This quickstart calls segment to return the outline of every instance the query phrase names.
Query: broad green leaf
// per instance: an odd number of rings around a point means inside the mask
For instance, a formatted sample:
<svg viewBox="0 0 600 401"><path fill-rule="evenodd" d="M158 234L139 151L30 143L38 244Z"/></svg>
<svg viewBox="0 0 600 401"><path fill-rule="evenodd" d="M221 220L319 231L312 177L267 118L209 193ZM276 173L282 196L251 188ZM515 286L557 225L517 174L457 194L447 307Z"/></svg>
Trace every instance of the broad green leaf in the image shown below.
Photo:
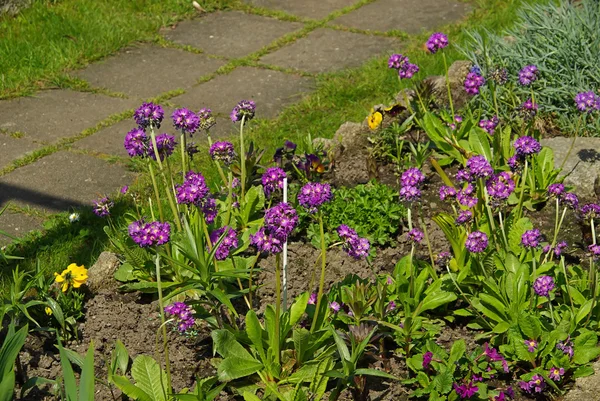
<svg viewBox="0 0 600 401"><path fill-rule="evenodd" d="M235 357L242 359L246 359L250 360L253 359L252 355L236 340L234 335L230 331L223 329L212 331L211 336L213 340L214 351L224 358Z"/></svg>
<svg viewBox="0 0 600 401"><path fill-rule="evenodd" d="M27 324L14 333L14 325L10 324L8 333L5 338L1 349L0 350L0 373L2 373L1 377L3 377L13 370L16 358L24 343L28 333L28 326Z"/></svg>
<svg viewBox="0 0 600 401"><path fill-rule="evenodd" d="M436 375L433 380L432 383L437 391L442 394L448 394L452 389L452 384L454 381L453 375L449 371L445 370Z"/></svg>
<svg viewBox="0 0 600 401"><path fill-rule="evenodd" d="M523 249L521 245L521 238L525 231L533 229L533 225L528 218L523 217L513 224L508 234L508 239L510 248L513 253L517 255L520 254Z"/></svg>
<svg viewBox="0 0 600 401"><path fill-rule="evenodd" d="M578 365L584 365L597 358L600 354L600 347L584 348L579 348L575 347L574 351L573 362Z"/></svg>
<svg viewBox="0 0 600 401"><path fill-rule="evenodd" d="M253 310L249 310L246 316L246 332L254 347L260 356L261 360L265 363L267 362L263 344L263 330L261 325L256 314Z"/></svg>
<svg viewBox="0 0 600 401"><path fill-rule="evenodd" d="M52 316L56 319L59 324L60 327L63 328L65 327L65 323L64 316L62 309L58 303L52 298L50 297L46 297L46 302L48 306L51 310L52 312Z"/></svg>
<svg viewBox="0 0 600 401"><path fill-rule="evenodd" d="M251 393L246 391L243 395L244 401L261 401L260 398L255 395Z"/></svg>
<svg viewBox="0 0 600 401"><path fill-rule="evenodd" d="M306 308L308 303L309 295L308 291L298 296L293 304L290 309L290 326L295 326L302 317L306 310Z"/></svg>
<svg viewBox="0 0 600 401"><path fill-rule="evenodd" d="M594 374L595 372L594 368L590 366L580 366L574 371L573 375L573 379L577 379L577 378L590 376Z"/></svg>
<svg viewBox="0 0 600 401"><path fill-rule="evenodd" d="M399 379L392 375L382 371L376 369L366 368L355 369L354 374L357 376L371 376L380 377L392 380L399 380Z"/></svg>
<svg viewBox="0 0 600 401"><path fill-rule="evenodd" d="M113 359L115 368L118 368L123 375L126 373L129 362L129 355L127 350L124 344L118 339L115 343L115 348L112 354ZM116 370L113 372L116 373Z"/></svg>
<svg viewBox="0 0 600 401"><path fill-rule="evenodd" d="M128 397L134 400L139 401L155 401L150 395L145 392L140 388L132 384L127 378L123 376L116 375L112 378L115 385Z"/></svg>
<svg viewBox="0 0 600 401"><path fill-rule="evenodd" d="M156 361L151 357L144 355L138 355L132 364L131 373L136 382L136 386L143 390L147 394L151 396L154 401L165 401L167 392L172 390L167 388L167 380L165 372L160 367Z"/></svg>
<svg viewBox="0 0 600 401"><path fill-rule="evenodd" d="M346 361L350 361L351 358L349 349L344 341L339 335L333 327L329 329L331 330L341 359Z"/></svg>
<svg viewBox="0 0 600 401"><path fill-rule="evenodd" d="M510 324L506 322L501 322L494 326L494 327L492 331L497 334L501 334L506 332L510 327Z"/></svg>
<svg viewBox="0 0 600 401"><path fill-rule="evenodd" d="M438 292L433 292L428 294L423 300L420 305L415 312L417 315L421 313L426 311L435 309L441 306L451 302L457 299L456 294L449 292L443 291Z"/></svg>
<svg viewBox="0 0 600 401"><path fill-rule="evenodd" d="M452 365L456 362L461 358L463 357L466 351L466 344L464 339L460 339L460 340L455 341L452 346L450 352L450 356L447 364L448 366Z"/></svg>
<svg viewBox="0 0 600 401"><path fill-rule="evenodd" d="M92 340L89 346L83 365L82 371L80 379L79 394L79 401L94 401L95 394L94 387L95 382L94 369L94 345Z"/></svg>
<svg viewBox="0 0 600 401"><path fill-rule="evenodd" d="M0 383L0 401L12 401L14 398L15 374L14 370L10 370L4 374L1 378Z"/></svg>
<svg viewBox="0 0 600 401"><path fill-rule="evenodd" d="M518 321L519 327L524 335L526 339L537 339L541 336L542 330L540 321L536 317L526 314L521 314Z"/></svg>
<svg viewBox="0 0 600 401"><path fill-rule="evenodd" d="M125 262L116 270L114 274L114 278L118 281L122 282L126 282L131 281L135 279L135 277L133 273L134 268L133 267L130 263Z"/></svg>
<svg viewBox="0 0 600 401"><path fill-rule="evenodd" d="M218 379L225 382L248 376L257 372L263 368L263 364L255 359L244 359L236 357L227 357L218 365Z"/></svg>
<svg viewBox="0 0 600 401"><path fill-rule="evenodd" d="M480 155L483 155L489 162L493 162L489 140L490 136L483 130L477 127L477 128L472 129L469 135L469 143L472 151Z"/></svg>
<svg viewBox="0 0 600 401"><path fill-rule="evenodd" d="M589 298L580 308L576 316L576 323L578 324L585 318L587 318L591 311L594 300L590 299Z"/></svg>
<svg viewBox="0 0 600 401"><path fill-rule="evenodd" d="M60 360L63 374L63 379L65 394L67 401L77 401L77 385L72 366L67 354L63 346L59 342L58 347L60 356Z"/></svg>

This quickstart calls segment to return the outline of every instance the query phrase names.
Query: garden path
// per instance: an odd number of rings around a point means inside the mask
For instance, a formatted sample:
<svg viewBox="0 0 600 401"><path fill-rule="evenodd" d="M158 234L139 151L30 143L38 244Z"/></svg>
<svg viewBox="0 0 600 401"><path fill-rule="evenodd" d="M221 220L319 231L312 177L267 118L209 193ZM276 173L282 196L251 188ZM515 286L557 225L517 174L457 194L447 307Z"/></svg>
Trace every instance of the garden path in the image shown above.
<svg viewBox="0 0 600 401"><path fill-rule="evenodd" d="M358 66L374 56L401 50L402 44L397 33L415 34L462 18L471 8L467 2L457 0L247 0L249 12L225 11L206 14L164 30L159 43L135 45L79 71L70 72L73 77L89 83L86 92L63 89L43 91L29 97L0 101L0 207L10 202L10 207L0 218L0 229L18 237L41 226L47 214L90 205L93 199L112 194L136 177L126 168L127 156L123 148L124 135L133 127L131 116L134 108L145 100L154 99L166 106L165 116L178 106L196 110L207 106L217 113L217 124L213 136L223 138L233 132L233 126L227 117L232 107L241 99L254 99L259 106L257 117L273 119L283 107L295 102L315 88L315 78L320 74ZM170 123L165 122L164 131L171 131Z"/></svg>

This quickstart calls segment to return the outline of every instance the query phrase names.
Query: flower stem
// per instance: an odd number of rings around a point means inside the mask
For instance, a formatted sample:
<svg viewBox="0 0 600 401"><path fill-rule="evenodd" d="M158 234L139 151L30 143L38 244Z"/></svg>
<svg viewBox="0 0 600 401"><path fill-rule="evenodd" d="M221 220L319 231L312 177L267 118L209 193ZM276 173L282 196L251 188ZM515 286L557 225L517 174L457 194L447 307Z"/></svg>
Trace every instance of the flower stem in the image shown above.
<svg viewBox="0 0 600 401"><path fill-rule="evenodd" d="M213 160L213 161L216 166L221 179L222 179L224 185L232 184L231 183L231 179L230 177L229 182L226 178L222 168L220 164L217 160ZM212 140L208 131L207 129L207 136L209 147L209 148L212 147Z"/></svg>
<svg viewBox="0 0 600 401"><path fill-rule="evenodd" d="M281 255L276 253L275 279L276 304L275 307L276 311L275 315L275 338L274 343L276 347L275 351L274 349L275 359L274 363L278 365L280 361L280 324L281 302Z"/></svg>
<svg viewBox="0 0 600 401"><path fill-rule="evenodd" d="M243 130L245 122L245 115L241 118L240 131L240 158L241 180L241 201L243 202L245 198L246 174L246 156L244 143L244 139Z"/></svg>
<svg viewBox="0 0 600 401"><path fill-rule="evenodd" d="M158 294L159 310L161 320L163 339L163 347L165 359L165 366L167 382L167 386L168 392L172 392L171 381L171 376L169 355L167 333L165 322L164 309L162 289L161 282L160 261L160 257L157 251L155 260L156 272L156 277Z"/></svg>
<svg viewBox="0 0 600 401"><path fill-rule="evenodd" d="M523 201L525 190L526 182L528 171L528 161L526 158L525 163L523 175L521 178L521 191L519 199L519 201L517 209L517 216L516 221L517 221L521 218L522 212Z"/></svg>
<svg viewBox="0 0 600 401"><path fill-rule="evenodd" d="M184 180L187 173L187 168L186 163L187 165L186 139L185 132L186 131L182 130L180 138L181 152L182 173Z"/></svg>
<svg viewBox="0 0 600 401"><path fill-rule="evenodd" d="M452 98L451 87L450 85L449 74L446 57L445 53L442 53L443 57L445 73L446 84L448 93L448 98L451 111L452 119L454 119L454 108Z"/></svg>
<svg viewBox="0 0 600 401"><path fill-rule="evenodd" d="M321 250L321 273L317 298L317 302L316 306L315 315L311 327L311 332L314 332L317 328L317 323L319 316L320 306L322 301L323 295L323 290L325 278L326 258L326 246L325 241L324 230L323 217L321 211L319 214L319 219Z"/></svg>
<svg viewBox="0 0 600 401"><path fill-rule="evenodd" d="M160 195L157 183L154 169L153 165L151 161L148 161L148 166L152 183L154 189L156 200L157 205L161 221L164 221L164 215L160 198Z"/></svg>

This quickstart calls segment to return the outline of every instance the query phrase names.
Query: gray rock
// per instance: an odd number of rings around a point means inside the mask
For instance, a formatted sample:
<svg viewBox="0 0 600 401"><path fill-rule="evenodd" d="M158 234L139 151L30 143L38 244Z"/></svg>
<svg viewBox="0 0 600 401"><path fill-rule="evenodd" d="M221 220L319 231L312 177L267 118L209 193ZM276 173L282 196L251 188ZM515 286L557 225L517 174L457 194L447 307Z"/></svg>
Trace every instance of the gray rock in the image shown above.
<svg viewBox="0 0 600 401"><path fill-rule="evenodd" d="M369 170L369 162L366 150L368 143L369 128L366 124L346 122L337 130L333 140L334 144L339 144L340 154L337 159L334 174L334 182L336 186L344 186L360 184L368 182L370 178Z"/></svg>
<svg viewBox="0 0 600 401"><path fill-rule="evenodd" d="M457 110L466 105L470 98L470 95L464 90L464 81L466 76L469 72L473 64L469 61L460 60L455 62L448 68L448 79L450 83L451 92L454 109ZM431 86L433 96L434 100L437 105L446 107L449 106L447 85L445 76L431 76L424 79L424 83Z"/></svg>
<svg viewBox="0 0 600 401"><path fill-rule="evenodd" d="M114 290L118 285L113 277L116 270L119 266L120 262L116 254L106 251L101 253L94 265L88 269L88 275L87 286L90 291L95 294L108 290Z"/></svg>
<svg viewBox="0 0 600 401"><path fill-rule="evenodd" d="M574 387L566 394L563 400L566 401L600 401L600 361L596 361L593 365L595 372L593 375L586 377L576 379Z"/></svg>
<svg viewBox="0 0 600 401"><path fill-rule="evenodd" d="M19 13L19 12L32 5L34 0L0 0L0 16L6 14L13 16Z"/></svg>
<svg viewBox="0 0 600 401"><path fill-rule="evenodd" d="M600 138L582 137L576 139L570 154L569 151L573 142L573 138L558 137L541 140L541 144L551 148L554 152L554 164L557 169L564 163L560 176L566 176L564 181L565 185L573 186L575 191L580 197L587 198L597 198L594 188L594 182L600 175L600 154L597 149L600 149Z"/></svg>

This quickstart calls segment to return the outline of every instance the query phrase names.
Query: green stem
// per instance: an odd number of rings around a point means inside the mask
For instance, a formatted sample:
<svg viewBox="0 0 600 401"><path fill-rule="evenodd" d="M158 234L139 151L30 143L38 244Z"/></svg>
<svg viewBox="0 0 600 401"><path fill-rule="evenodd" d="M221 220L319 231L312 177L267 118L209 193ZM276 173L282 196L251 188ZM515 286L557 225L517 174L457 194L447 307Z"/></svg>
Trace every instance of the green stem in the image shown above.
<svg viewBox="0 0 600 401"><path fill-rule="evenodd" d="M187 172L187 165L186 167L187 161L186 140L185 131L182 130L180 138L181 152L182 174L183 178L185 179Z"/></svg>
<svg viewBox="0 0 600 401"><path fill-rule="evenodd" d="M448 94L449 103L451 111L452 119L454 119L454 115L455 115L453 103L452 98L451 87L450 85L449 74L446 57L445 53L442 53L443 57L445 71L445 75L446 83Z"/></svg>
<svg viewBox="0 0 600 401"><path fill-rule="evenodd" d="M559 168L559 170L562 170L572 151L574 147L579 131L583 117L583 114L580 114L577 125L576 129L575 134L572 141L568 151Z"/></svg>
<svg viewBox="0 0 600 401"><path fill-rule="evenodd" d="M311 332L314 332L317 327L317 323L319 316L320 306L322 301L323 295L323 290L325 278L326 258L326 249L323 219L322 213L319 212L320 241L321 243L321 273L317 298L317 302L316 306L315 315L311 327Z"/></svg>
<svg viewBox="0 0 600 401"><path fill-rule="evenodd" d="M163 165L158 150L155 134L153 128L151 131L151 139L154 149L155 157L159 167L165 188L168 187L168 183L166 177ZM171 208L176 226L178 231L182 231L182 228L177 208L175 205L174 199L171 190L166 190L167 197Z"/></svg>
<svg viewBox="0 0 600 401"><path fill-rule="evenodd" d="M155 260L157 288L158 292L159 310L161 320L163 339L163 347L165 359L165 366L167 381L167 386L168 392L172 392L171 382L171 378L170 363L168 345L167 331L165 323L164 309L162 289L161 282L160 261L160 257L157 251Z"/></svg>
<svg viewBox="0 0 600 401"><path fill-rule="evenodd" d="M590 258L590 285L592 286L591 290L592 298L592 303L590 311L586 320L585 327L587 325L593 313L596 301L597 283L597 275L595 269L594 256L593 258L593 254ZM592 239L593 245L596 245L596 238L594 218L590 218L590 222L592 234Z"/></svg>
<svg viewBox="0 0 600 401"><path fill-rule="evenodd" d="M227 185L231 183L231 179L227 180L220 164L217 160L213 160L214 163L223 182L223 185ZM212 147L212 140L208 131L207 129L207 136L209 147L209 148Z"/></svg>
<svg viewBox="0 0 600 401"><path fill-rule="evenodd" d="M154 190L158 209L161 222L162 221L164 221L164 215L160 198L160 195L156 179L154 168L152 162L153 161L148 160L148 166L152 183Z"/></svg>
<svg viewBox="0 0 600 401"><path fill-rule="evenodd" d="M274 343L276 347L274 351L275 357L275 364L278 365L280 361L280 324L281 302L281 270L280 266L281 262L281 256L278 252L276 255L275 280L276 303L275 307L276 311L275 322L275 339Z"/></svg>
<svg viewBox="0 0 600 401"><path fill-rule="evenodd" d="M521 178L521 190L517 211L517 217L516 221L517 221L521 218L522 212L523 200L524 196L527 177L528 171L528 161L529 160L525 159L525 163L523 176Z"/></svg>
<svg viewBox="0 0 600 401"><path fill-rule="evenodd" d="M534 284L536 280L537 272L536 260L535 251L534 249L531 250L532 258L532 266L533 268L532 273L532 277L531 284L532 282L531 291L531 295L532 303L535 297ZM535 304L531 305L530 303L530 308L532 309L536 307L537 305Z"/></svg>
<svg viewBox="0 0 600 401"><path fill-rule="evenodd" d="M504 242L506 247L508 247L508 242L506 234L501 211L499 211L499 222Z"/></svg>
<svg viewBox="0 0 600 401"><path fill-rule="evenodd" d="M240 200L242 203L245 198L246 174L246 155L245 150L243 130L245 121L245 116L242 116L240 127L240 157L241 179L241 198Z"/></svg>

